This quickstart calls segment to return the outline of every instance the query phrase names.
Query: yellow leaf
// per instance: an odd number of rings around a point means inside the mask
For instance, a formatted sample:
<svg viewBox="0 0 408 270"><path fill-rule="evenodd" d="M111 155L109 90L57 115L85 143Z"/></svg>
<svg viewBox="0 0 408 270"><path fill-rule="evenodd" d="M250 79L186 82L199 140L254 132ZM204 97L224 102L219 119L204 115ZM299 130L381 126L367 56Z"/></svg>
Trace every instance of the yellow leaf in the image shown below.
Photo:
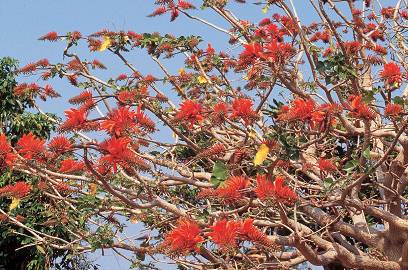
<svg viewBox="0 0 408 270"><path fill-rule="evenodd" d="M262 8L262 13L264 13L264 14L268 12L270 5L268 4L266 5L264 5L266 6Z"/></svg>
<svg viewBox="0 0 408 270"><path fill-rule="evenodd" d="M138 222L138 218L134 215L133 214L130 218L130 222L133 224L139 223Z"/></svg>
<svg viewBox="0 0 408 270"><path fill-rule="evenodd" d="M203 76L198 76L198 78L197 78L199 83L202 84L206 84L207 83L207 79Z"/></svg>
<svg viewBox="0 0 408 270"><path fill-rule="evenodd" d="M184 68L180 68L178 71L179 75L184 75L185 73L185 69Z"/></svg>
<svg viewBox="0 0 408 270"><path fill-rule="evenodd" d="M253 162L255 166L261 165L266 159L268 155L269 151L269 147L265 144L261 144L257 152Z"/></svg>
<svg viewBox="0 0 408 270"><path fill-rule="evenodd" d="M91 195L95 195L97 191L97 185L94 183L90 183L89 186L89 192Z"/></svg>
<svg viewBox="0 0 408 270"><path fill-rule="evenodd" d="M14 198L13 196L12 201L9 207L9 211L10 211L18 207L20 202L20 199L18 198Z"/></svg>
<svg viewBox="0 0 408 270"><path fill-rule="evenodd" d="M100 52L105 50L109 47L110 47L112 42L110 38L111 37L105 36L103 36L103 41L101 45L98 50L99 52L100 50Z"/></svg>

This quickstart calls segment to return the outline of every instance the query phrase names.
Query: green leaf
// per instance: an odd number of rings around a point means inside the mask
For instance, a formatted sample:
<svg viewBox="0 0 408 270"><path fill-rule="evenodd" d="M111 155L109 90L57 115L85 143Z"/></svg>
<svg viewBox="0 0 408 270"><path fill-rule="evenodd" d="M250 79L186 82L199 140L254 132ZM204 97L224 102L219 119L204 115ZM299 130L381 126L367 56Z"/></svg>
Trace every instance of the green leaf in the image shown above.
<svg viewBox="0 0 408 270"><path fill-rule="evenodd" d="M367 159L370 159L371 158L370 153L370 148L369 147L365 149L363 153L363 157Z"/></svg>
<svg viewBox="0 0 408 270"><path fill-rule="evenodd" d="M227 166L222 162L218 161L214 164L213 169L213 171L211 177L211 183L217 187L223 182L226 180L229 175L229 172Z"/></svg>

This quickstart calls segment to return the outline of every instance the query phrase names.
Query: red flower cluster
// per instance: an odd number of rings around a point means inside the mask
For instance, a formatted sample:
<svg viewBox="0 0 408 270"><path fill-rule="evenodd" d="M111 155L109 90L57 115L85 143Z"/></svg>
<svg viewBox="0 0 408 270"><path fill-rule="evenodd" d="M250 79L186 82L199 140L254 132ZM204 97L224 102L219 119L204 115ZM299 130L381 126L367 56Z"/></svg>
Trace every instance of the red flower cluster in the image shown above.
<svg viewBox="0 0 408 270"><path fill-rule="evenodd" d="M43 140L38 138L31 133L22 136L18 141L16 145L16 149L17 149L19 154L21 155L26 159L32 159L36 157L40 154L45 150L45 145L44 147L45 141Z"/></svg>
<svg viewBox="0 0 408 270"><path fill-rule="evenodd" d="M48 146L49 150L55 153L60 154L70 150L72 146L72 144L69 139L68 139L62 135L54 137L49 143Z"/></svg>
<svg viewBox="0 0 408 270"><path fill-rule="evenodd" d="M257 175L257 186L254 191L259 199L263 201L265 200L272 199L278 202L289 204L294 203L297 199L297 194L289 187L284 185L285 178L281 176L277 176L274 182L271 181L267 175Z"/></svg>
<svg viewBox="0 0 408 270"><path fill-rule="evenodd" d="M252 100L245 98L238 98L233 101L232 108L232 113L230 117L233 119L237 118L241 118L244 121L245 125L248 125L258 118L258 116L256 112L252 109L253 104Z"/></svg>
<svg viewBox="0 0 408 270"><path fill-rule="evenodd" d="M61 162L59 172L66 173L71 173L80 171L84 169L85 164L82 162L71 159L66 159Z"/></svg>
<svg viewBox="0 0 408 270"><path fill-rule="evenodd" d="M385 116L392 117L399 116L403 111L403 107L401 105L397 104L393 104L389 103L390 104L387 104L384 110L384 112Z"/></svg>
<svg viewBox="0 0 408 270"><path fill-rule="evenodd" d="M337 170L337 167L329 160L324 158L320 158L317 162L318 166L321 171L328 172L332 172Z"/></svg>
<svg viewBox="0 0 408 270"><path fill-rule="evenodd" d="M255 60L259 59L266 60L272 63L276 63L284 61L293 55L294 49L292 45L288 43L280 42L276 39L272 39L274 40L267 42L264 46L259 43L252 43L244 45L244 50L239 56L239 64L242 66L246 66L252 64Z"/></svg>
<svg viewBox="0 0 408 270"><path fill-rule="evenodd" d="M234 249L237 245L237 240L238 234L240 227L240 223L236 221L228 221L225 219L218 221L215 225L210 227L211 231L206 234L207 236L211 237L211 240L218 245L221 249L226 250Z"/></svg>
<svg viewBox="0 0 408 270"><path fill-rule="evenodd" d="M202 121L204 118L202 114L203 112L201 105L191 100L186 100L181 104L180 108L175 117L175 120L180 120L184 121L189 122L191 127L196 123Z"/></svg>
<svg viewBox="0 0 408 270"><path fill-rule="evenodd" d="M212 241L216 244L223 250L227 250L235 249L239 240L246 241L250 241L259 244L267 246L272 246L272 242L267 238L267 236L253 225L253 219L245 219L244 221L240 221L228 220L224 219L219 221L214 225L210 227L210 231L206 235L210 237Z"/></svg>
<svg viewBox="0 0 408 270"><path fill-rule="evenodd" d="M333 114L342 110L343 109L336 104L323 104L318 107L312 99L303 100L305 99L295 99L290 106L282 106L280 112L278 116L278 120L285 121L296 121L298 120L305 121L309 124L311 128L319 127L322 128L325 121L325 119L329 119L328 123L334 126L335 122L335 117L334 119Z"/></svg>
<svg viewBox="0 0 408 270"><path fill-rule="evenodd" d="M127 131L132 132L138 133L138 129L134 120L135 118L135 112L130 110L128 106L124 106L118 108L114 110L109 114L107 119L103 120L100 124L100 128L107 131L109 134L114 135L119 137L121 134Z"/></svg>
<svg viewBox="0 0 408 270"><path fill-rule="evenodd" d="M118 138L112 137L112 138L104 142L100 145L101 149L107 152L100 160L102 164L107 164L113 167L113 171L116 172L117 170L117 165L123 166L121 167L126 168L130 165L129 164L137 162L138 158L134 154L130 148L130 144L131 140L125 137Z"/></svg>
<svg viewBox="0 0 408 270"><path fill-rule="evenodd" d="M8 167L12 167L14 163L16 156L16 155L12 153L12 148L9 144L5 135L4 134L0 134L0 169Z"/></svg>
<svg viewBox="0 0 408 270"><path fill-rule="evenodd" d="M79 109L71 108L71 109L64 111L65 115L67 118L65 122L61 124L60 129L64 131L67 130L79 130L84 128L87 124L87 116L88 112L84 109Z"/></svg>
<svg viewBox="0 0 408 270"><path fill-rule="evenodd" d="M26 196L30 193L31 187L30 185L25 182L19 181L21 182L18 182L13 185L8 185L1 188L0 189L0 196L6 196L18 198L22 198Z"/></svg>
<svg viewBox="0 0 408 270"><path fill-rule="evenodd" d="M380 74L381 78L386 81L387 81L388 84L398 86L402 81L402 76L400 68L396 63L392 62L385 64L383 69Z"/></svg>
<svg viewBox="0 0 408 270"><path fill-rule="evenodd" d="M207 189L203 190L200 194L201 197L214 197L226 201L230 202L234 202L242 198L242 190L247 188L250 183L248 179L244 177L240 176L232 176L224 182L221 186L216 189Z"/></svg>
<svg viewBox="0 0 408 270"><path fill-rule="evenodd" d="M364 102L361 95L356 96L352 95L349 99L349 104L346 104L346 106L350 111L350 115L353 117L367 119L374 119L376 114L376 112L366 104Z"/></svg>
<svg viewBox="0 0 408 270"><path fill-rule="evenodd" d="M189 252L194 251L198 252L200 243L204 241L204 238L200 234L201 231L199 227L194 221L187 219L180 219L178 222L176 227L169 232L166 236L162 245L166 249L173 253L180 253L185 254Z"/></svg>

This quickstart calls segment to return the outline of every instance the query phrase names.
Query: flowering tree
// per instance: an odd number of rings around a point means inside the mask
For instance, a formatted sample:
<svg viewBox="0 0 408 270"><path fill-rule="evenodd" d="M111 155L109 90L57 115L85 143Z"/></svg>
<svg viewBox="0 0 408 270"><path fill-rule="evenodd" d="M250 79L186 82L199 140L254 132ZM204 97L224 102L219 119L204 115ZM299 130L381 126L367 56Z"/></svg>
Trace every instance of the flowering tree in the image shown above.
<svg viewBox="0 0 408 270"><path fill-rule="evenodd" d="M408 222L405 216L408 178L408 138L405 111L407 105L407 58L406 32L408 16L405 1L396 1L393 6L384 7L378 2L311 0L295 6L292 1L271 0L260 3L265 17L253 22L238 19L231 10L251 3L205 0L201 7L215 13L226 22L224 27L204 19L191 3L185 1L156 0L158 6L150 16L169 15L171 20L194 20L230 37L230 53L226 53L197 36L180 36L103 30L86 36L77 31L64 34L51 32L39 38L45 41L66 41L65 62L53 64L44 59L22 67L19 73L37 75L45 81L55 77L65 78L80 91L68 101L73 105L59 124L59 133L47 142L31 133L24 135L13 145L2 135L0 139L0 159L3 170L34 175L40 180L34 183L23 181L5 186L0 190L1 196L12 198L9 208L0 210L3 221L20 227L32 237L32 243L52 249L74 250L80 252L108 247L132 261L135 267L153 267L164 256L184 268L201 269L288 269L298 267L306 262L332 269L408 269ZM73 236L71 241L39 231L15 216L20 204L39 194L53 200L47 206L51 216L66 218L58 219ZM76 45L87 42L90 51L112 53L129 71L109 78L100 77L97 70L110 68L97 60L84 60L75 51ZM46 99L59 96L50 84L22 83L13 88L15 95L35 102L36 98ZM127 59L129 54L140 49L146 52L161 70L161 74L146 74ZM142 223L147 233L136 239L123 236L124 226ZM184 56L184 66L176 72L167 67L164 57L177 61ZM315 22L304 24L298 14L300 9L314 12Z"/></svg>

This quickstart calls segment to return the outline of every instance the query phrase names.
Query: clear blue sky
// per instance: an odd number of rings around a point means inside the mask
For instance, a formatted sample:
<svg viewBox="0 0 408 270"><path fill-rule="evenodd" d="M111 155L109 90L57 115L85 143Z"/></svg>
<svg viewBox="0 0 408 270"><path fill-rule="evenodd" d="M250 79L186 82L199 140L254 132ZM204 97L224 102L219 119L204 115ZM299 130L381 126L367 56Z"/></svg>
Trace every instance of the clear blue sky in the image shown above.
<svg viewBox="0 0 408 270"><path fill-rule="evenodd" d="M121 0L115 1L97 0L71 0L67 1L47 0L0 0L0 23L1 27L0 36L0 57L10 56L19 60L22 65L47 57L53 63L62 61L62 54L64 43L53 43L37 41L37 38L46 33L52 31L63 33L76 30L85 34L89 34L105 28L113 30L132 30L136 32L153 32L172 33L176 35L185 34L201 35L210 41L217 50L224 49L228 37L198 23L182 17L170 24L168 15L152 19L145 16L154 9L153 0ZM63 98L49 103L43 103L42 107L45 111L56 112L61 115L65 109L71 107L64 101L64 97L75 95L74 91L78 91L64 81L56 81L52 83L59 92L63 94ZM79 54L84 55L90 59L98 58L110 67L110 76L114 77L124 70L119 61L115 61L103 54L98 52L90 54L86 52L85 47L78 50ZM119 270L128 268L127 264L122 258L112 256L108 251L107 256L103 257L96 255L97 261L105 270L114 269ZM129 56L133 63L146 74L158 72L157 68L152 61L140 54L131 54ZM240 18L245 19L261 18L265 17L259 6L235 6L239 7L236 11ZM222 24L217 17L206 12L198 13L211 20ZM308 16L307 7L297 11L303 16ZM171 63L171 70L181 67L183 63ZM136 228L132 228L130 233L135 233Z"/></svg>

